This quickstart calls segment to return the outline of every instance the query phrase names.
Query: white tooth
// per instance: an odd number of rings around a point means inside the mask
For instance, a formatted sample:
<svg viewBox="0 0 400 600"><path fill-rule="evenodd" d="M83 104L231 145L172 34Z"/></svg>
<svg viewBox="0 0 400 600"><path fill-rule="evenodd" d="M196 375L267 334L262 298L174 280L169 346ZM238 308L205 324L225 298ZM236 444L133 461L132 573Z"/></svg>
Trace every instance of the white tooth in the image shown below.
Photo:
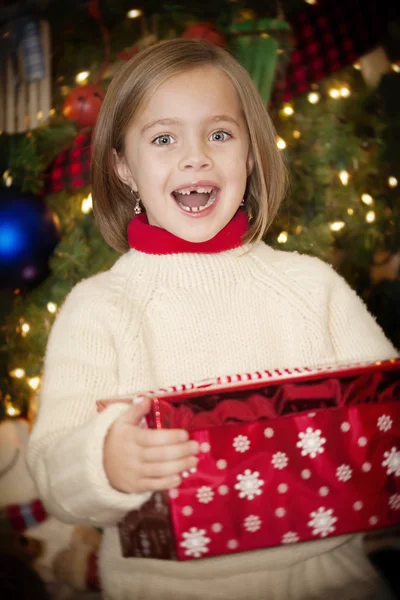
<svg viewBox="0 0 400 600"><path fill-rule="evenodd" d="M192 207L191 210L193 212L197 212L199 211L199 207Z"/></svg>

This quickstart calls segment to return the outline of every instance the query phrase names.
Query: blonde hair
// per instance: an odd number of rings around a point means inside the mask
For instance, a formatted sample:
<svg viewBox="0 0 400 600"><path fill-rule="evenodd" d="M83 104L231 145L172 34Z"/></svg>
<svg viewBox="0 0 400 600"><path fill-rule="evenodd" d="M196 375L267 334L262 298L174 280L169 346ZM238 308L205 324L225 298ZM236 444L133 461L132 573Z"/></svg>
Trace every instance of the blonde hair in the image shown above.
<svg viewBox="0 0 400 600"><path fill-rule="evenodd" d="M94 203L94 215L103 237L110 246L121 252L128 250L127 225L134 215L135 198L128 186L121 181L117 173L114 149L121 155L124 151L124 140L128 127L145 98L157 87L170 78L181 73L198 67L212 65L219 69L229 77L237 92L247 125L254 159L254 168L248 178L245 197L246 210L251 217L249 230L245 242L262 238L273 221L286 190L287 181L286 170L282 156L276 145L276 132L265 106L249 74L227 51L204 41L175 39L161 42L142 51L125 64L111 82L103 103L94 133L92 160L92 192Z"/></svg>

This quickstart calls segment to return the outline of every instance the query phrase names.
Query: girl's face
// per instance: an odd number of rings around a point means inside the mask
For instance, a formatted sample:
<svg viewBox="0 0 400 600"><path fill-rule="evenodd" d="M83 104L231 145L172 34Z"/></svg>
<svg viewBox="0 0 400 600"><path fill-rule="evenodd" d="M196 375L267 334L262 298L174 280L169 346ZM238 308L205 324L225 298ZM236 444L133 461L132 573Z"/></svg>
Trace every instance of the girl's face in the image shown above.
<svg viewBox="0 0 400 600"><path fill-rule="evenodd" d="M203 66L173 77L160 86L150 95L128 129L125 140L125 155L117 160L117 168L120 178L138 193L145 208L149 223L167 230L180 238L193 242L202 242L213 238L231 219L236 212L244 196L247 178L253 166L247 127L235 88L223 72L212 66Z"/></svg>

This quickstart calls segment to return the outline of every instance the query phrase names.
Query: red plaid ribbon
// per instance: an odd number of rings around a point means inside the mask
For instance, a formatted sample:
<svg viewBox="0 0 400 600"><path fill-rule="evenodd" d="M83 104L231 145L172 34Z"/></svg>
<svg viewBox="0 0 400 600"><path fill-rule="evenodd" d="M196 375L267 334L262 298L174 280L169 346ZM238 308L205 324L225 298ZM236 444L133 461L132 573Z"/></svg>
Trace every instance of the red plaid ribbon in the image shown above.
<svg viewBox="0 0 400 600"><path fill-rule="evenodd" d="M90 184L91 143L91 132L80 132L74 141L72 145L62 152L51 165L45 175L46 179L46 193L50 193L60 191L65 189L69 190L78 188Z"/></svg>
<svg viewBox="0 0 400 600"><path fill-rule="evenodd" d="M319 0L317 4L308 6L291 21L295 42L295 48L291 56L290 64L288 69L283 100L288 100L294 96L306 92L312 84L333 73L349 65L378 44L384 35L386 17L385 12L385 0L378 3L374 0Z"/></svg>

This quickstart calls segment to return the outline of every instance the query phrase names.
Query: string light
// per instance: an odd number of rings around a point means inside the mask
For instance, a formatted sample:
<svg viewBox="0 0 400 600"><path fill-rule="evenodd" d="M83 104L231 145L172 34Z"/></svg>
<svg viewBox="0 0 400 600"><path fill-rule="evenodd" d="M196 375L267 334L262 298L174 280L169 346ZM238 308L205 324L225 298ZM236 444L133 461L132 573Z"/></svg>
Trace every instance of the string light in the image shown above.
<svg viewBox="0 0 400 600"><path fill-rule="evenodd" d="M392 68L394 72L399 73L400 73L400 65L396 64L392 64Z"/></svg>
<svg viewBox="0 0 400 600"><path fill-rule="evenodd" d="M357 62L353 64L353 66L356 70L360 70L361 68L360 63Z"/></svg>
<svg viewBox="0 0 400 600"><path fill-rule="evenodd" d="M90 74L90 72L88 71L82 71L77 74L75 78L76 83L81 84L87 83L86 82Z"/></svg>
<svg viewBox="0 0 400 600"><path fill-rule="evenodd" d="M341 183L345 186L347 186L349 181L350 176L348 172L344 170L342 170L341 172L340 170L339 176Z"/></svg>
<svg viewBox="0 0 400 600"><path fill-rule="evenodd" d="M353 215L354 214L354 210L351 208L349 208L348 207L347 212L349 215Z"/></svg>
<svg viewBox="0 0 400 600"><path fill-rule="evenodd" d="M369 223L371 223L375 221L376 216L374 211L369 211L366 215L366 221Z"/></svg>
<svg viewBox="0 0 400 600"><path fill-rule="evenodd" d="M37 377L33 377L28 380L28 384L33 390L37 390L40 384L40 377L36 376Z"/></svg>
<svg viewBox="0 0 400 600"><path fill-rule="evenodd" d="M49 112L50 116L54 116L56 112L56 111L53 107Z"/></svg>
<svg viewBox="0 0 400 600"><path fill-rule="evenodd" d="M364 204L369 205L373 204L373 199L371 195L367 194L362 194L361 199Z"/></svg>
<svg viewBox="0 0 400 600"><path fill-rule="evenodd" d="M6 414L10 417L15 417L20 415L21 414L21 410L17 407L15 407L12 403L11 398L8 394L5 398L5 406Z"/></svg>
<svg viewBox="0 0 400 600"><path fill-rule="evenodd" d="M87 214L92 210L92 195L90 194L82 201L81 208L82 213Z"/></svg>
<svg viewBox="0 0 400 600"><path fill-rule="evenodd" d="M292 105L288 104L286 104L282 109L282 111L281 111L284 116L291 116L294 114L294 110Z"/></svg>
<svg viewBox="0 0 400 600"><path fill-rule="evenodd" d="M350 96L351 94L351 92L349 88L347 87L342 87L340 90L340 95L344 98L346 98Z"/></svg>
<svg viewBox="0 0 400 600"><path fill-rule="evenodd" d="M317 104L320 100L320 94L317 92L310 92L307 97L309 102L312 104Z"/></svg>
<svg viewBox="0 0 400 600"><path fill-rule="evenodd" d="M292 135L293 135L294 140L295 139L299 139L301 136L301 132L297 130L294 130Z"/></svg>
<svg viewBox="0 0 400 600"><path fill-rule="evenodd" d="M333 231L340 231L345 225L346 224L342 221L338 221L330 224L330 229Z"/></svg>
<svg viewBox="0 0 400 600"><path fill-rule="evenodd" d="M392 188L396 187L398 185L398 181L396 177L392 176L391 175L388 179L388 185Z"/></svg>
<svg viewBox="0 0 400 600"><path fill-rule="evenodd" d="M16 368L9 373L10 376L14 378L21 379L25 376L25 370L21 368Z"/></svg>
<svg viewBox="0 0 400 600"><path fill-rule="evenodd" d="M43 118L43 111L39 111L37 114L37 118L40 122Z"/></svg>
<svg viewBox="0 0 400 600"><path fill-rule="evenodd" d="M282 231L279 235L277 239L278 243L283 244L287 242L288 238L288 234L286 231Z"/></svg>
<svg viewBox="0 0 400 600"><path fill-rule="evenodd" d="M329 91L329 96L334 99L336 99L340 98L340 94L339 90L335 88L331 88Z"/></svg>
<svg viewBox="0 0 400 600"><path fill-rule="evenodd" d="M128 11L127 16L128 18L133 19L140 17L143 13L142 10L138 9L132 9Z"/></svg>
<svg viewBox="0 0 400 600"><path fill-rule="evenodd" d="M50 313L54 314L55 313L57 309L57 305L55 303L51 302L50 301L47 305L47 309Z"/></svg>
<svg viewBox="0 0 400 600"><path fill-rule="evenodd" d="M317 0L305 0L306 3L310 5L314 5L317 4Z"/></svg>
<svg viewBox="0 0 400 600"><path fill-rule="evenodd" d="M11 187L12 183L13 183L13 179L11 175L9 170L6 170L3 174L3 179L5 183L6 187Z"/></svg>
<svg viewBox="0 0 400 600"><path fill-rule="evenodd" d="M286 143L282 138L278 137L277 140L277 145L278 149L282 150L286 148Z"/></svg>
<svg viewBox="0 0 400 600"><path fill-rule="evenodd" d="M27 323L23 323L21 327L22 336L24 337L29 333L30 329L30 325Z"/></svg>

